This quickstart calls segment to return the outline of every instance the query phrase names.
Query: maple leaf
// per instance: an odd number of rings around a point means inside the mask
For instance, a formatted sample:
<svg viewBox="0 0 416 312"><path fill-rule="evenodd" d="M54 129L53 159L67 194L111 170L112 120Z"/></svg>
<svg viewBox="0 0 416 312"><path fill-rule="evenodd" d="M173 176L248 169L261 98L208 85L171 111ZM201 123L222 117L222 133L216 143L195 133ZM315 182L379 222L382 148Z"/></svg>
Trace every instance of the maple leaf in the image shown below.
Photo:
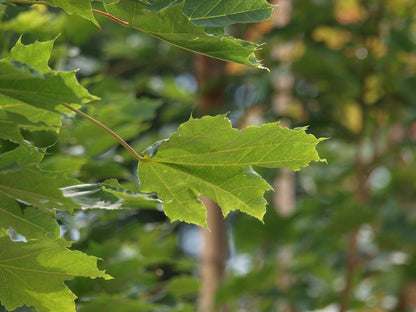
<svg viewBox="0 0 416 312"><path fill-rule="evenodd" d="M263 196L264 192L271 189L270 185L252 169L252 165L269 168L277 168L281 167L297 170L308 165L308 162L321 160L315 148L322 139L318 139L311 135L305 133L305 128L289 129L280 127L278 123L271 123L256 127L249 127L241 131L232 128L231 122L222 115L213 117L207 116L200 119L191 119L180 126L177 132L171 135L167 141L161 141L144 151L147 155L144 161L140 161L138 171L139 180L141 184L141 190L145 192L156 192L163 201L163 207L168 217L172 220L180 220L206 226L206 211L199 197L204 194L219 204L225 217L231 210L239 210L257 218L261 221L265 212L266 202Z"/></svg>
<svg viewBox="0 0 416 312"><path fill-rule="evenodd" d="M97 258L86 255L78 251L69 250L70 243L62 239L54 240L38 240L25 242L12 242L8 236L1 236L0 241L0 300L2 305L10 311L24 305L32 306L41 311L59 312L75 312L74 300L76 296L64 285L64 281L72 279L77 276L82 276L94 278L99 277L110 279L111 277L96 268Z"/></svg>

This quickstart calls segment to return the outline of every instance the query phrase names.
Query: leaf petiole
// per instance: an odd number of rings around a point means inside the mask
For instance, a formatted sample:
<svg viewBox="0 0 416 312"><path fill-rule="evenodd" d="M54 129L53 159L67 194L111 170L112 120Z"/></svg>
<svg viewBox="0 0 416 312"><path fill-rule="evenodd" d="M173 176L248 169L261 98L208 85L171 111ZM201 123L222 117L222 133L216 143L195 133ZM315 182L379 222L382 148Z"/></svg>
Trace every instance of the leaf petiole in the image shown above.
<svg viewBox="0 0 416 312"><path fill-rule="evenodd" d="M135 158L139 160L145 160L145 157L144 157L140 155L125 141L122 138L109 128L103 124L87 114L77 109L66 103L61 104L71 110L77 114L87 119L95 124L100 127L115 138L124 148L134 155Z"/></svg>
<svg viewBox="0 0 416 312"><path fill-rule="evenodd" d="M102 15L111 19L115 21L120 24L124 25L125 26L130 26L130 23L129 23L118 18L105 12L99 10L93 9L92 8L92 12Z"/></svg>

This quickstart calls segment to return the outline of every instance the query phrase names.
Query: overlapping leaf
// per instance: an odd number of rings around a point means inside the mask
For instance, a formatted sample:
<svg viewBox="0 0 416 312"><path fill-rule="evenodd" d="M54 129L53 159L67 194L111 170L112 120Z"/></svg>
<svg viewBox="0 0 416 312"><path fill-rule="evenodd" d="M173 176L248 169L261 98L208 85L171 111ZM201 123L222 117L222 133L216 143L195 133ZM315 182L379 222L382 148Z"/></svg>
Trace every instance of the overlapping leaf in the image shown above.
<svg viewBox="0 0 416 312"><path fill-rule="evenodd" d="M0 153L0 172L8 170L15 170L24 166L33 166L39 163L43 158L44 154L40 152L35 148L31 144L24 143L12 150L6 152ZM1 144L0 146L0 152L1 150Z"/></svg>
<svg viewBox="0 0 416 312"><path fill-rule="evenodd" d="M23 168L15 171L7 171L0 174L0 196L5 196L16 199L20 201L40 208L51 209L59 209L69 211L80 207L70 199L64 197L58 187L62 187L61 183L66 179L58 174L48 173L42 174L39 170L27 168Z"/></svg>
<svg viewBox="0 0 416 312"><path fill-rule="evenodd" d="M79 104L98 99L93 96L77 82L74 72L56 72L50 69L47 65L54 41L40 42L24 46L19 40L7 58L0 60L0 108L7 110L11 107L14 113L20 113L25 116L29 117L24 113L26 105L30 105L56 113L56 106L65 103L77 103Z"/></svg>
<svg viewBox="0 0 416 312"><path fill-rule="evenodd" d="M11 122L18 126L21 129L32 131L43 131L41 130L57 132L60 129L62 116L58 113L41 109L14 99L9 98L0 94L0 108L1 112L0 119L1 122Z"/></svg>
<svg viewBox="0 0 416 312"><path fill-rule="evenodd" d="M271 15L273 7L264 0L252 0L248 1L244 0L207 0L203 1L195 0L186 0L183 9L184 14L188 16L189 20L198 25L201 25L213 27L224 27L236 23L258 22L268 19Z"/></svg>
<svg viewBox="0 0 416 312"><path fill-rule="evenodd" d="M133 27L181 48L220 59L238 63L254 67L262 67L260 63L256 58L255 51L258 47L256 44L227 36L207 33L203 26L198 26L188 20L188 19L182 12L182 5L176 5L166 8L159 12L152 12L147 10L144 2L129 0L120 0L118 3L105 5L107 12L127 22Z"/></svg>
<svg viewBox="0 0 416 312"><path fill-rule="evenodd" d="M161 142L143 152L148 155L145 161L140 161L138 173L143 192L155 191L163 201L164 210L171 220L181 220L205 226L206 211L202 203L197 199L202 195L208 196L220 205L225 216L232 210L239 210L260 219L264 216L266 203L263 197L264 192L271 189L267 182L251 169L251 165L270 168L283 167L298 170L310 162L320 160L315 147L320 140L311 135L307 135L304 128L292 130L280 127L278 123L266 124L260 127L249 127L241 131L232 128L229 120L223 116L192 119L181 125L178 131L170 136L169 141Z"/></svg>
<svg viewBox="0 0 416 312"><path fill-rule="evenodd" d="M48 110L54 110L56 106L68 101L71 103L80 101L74 93L65 83L62 78L54 74L48 75L49 74L43 75L32 70L24 64L16 62L10 63L0 62L0 93L8 97Z"/></svg>
<svg viewBox="0 0 416 312"><path fill-rule="evenodd" d="M47 0L45 1L56 7L59 7L65 10L67 13L72 14L76 14L81 16L93 22L97 25L99 25L98 24L94 17L92 13L91 0L70 0L72 1L64 0Z"/></svg>
<svg viewBox="0 0 416 312"><path fill-rule="evenodd" d="M0 227L1 227L7 230L11 227L19 234L23 235L27 239L44 238L55 239L59 238L60 233L60 229L53 215L44 211L30 207L22 209L14 199L1 195L0 196Z"/></svg>
<svg viewBox="0 0 416 312"><path fill-rule="evenodd" d="M111 278L102 271L98 270L96 266L97 259L76 251L69 250L70 243L63 240L40 240L25 242L12 242L6 235L0 238L0 300L3 306L10 311L23 305L34 306L37 310L47 312L75 312L75 295L64 285L64 281L72 279L76 276Z"/></svg>
<svg viewBox="0 0 416 312"><path fill-rule="evenodd" d="M19 105L21 109L19 113L15 113L8 107L4 109L0 109L0 128L13 126L14 131L18 131L18 137L22 137L18 129L22 129L32 131L40 131L44 130L48 131L55 131L59 128L56 126L50 125L48 120L45 122L41 120L37 121L33 121L37 116L30 116L29 113L35 113L34 110L30 110L31 107L20 105L18 104L12 108L16 109ZM1 131L0 129L0 136L4 139L10 139L5 136L8 131L5 130ZM20 144L22 140L16 137L13 141ZM23 115L24 112L23 109L26 109L27 114ZM55 120L51 120L52 124ZM60 120L57 120L59 124L60 124ZM42 115L46 117L44 113ZM24 115L28 115L27 117ZM33 119L31 120L27 118Z"/></svg>

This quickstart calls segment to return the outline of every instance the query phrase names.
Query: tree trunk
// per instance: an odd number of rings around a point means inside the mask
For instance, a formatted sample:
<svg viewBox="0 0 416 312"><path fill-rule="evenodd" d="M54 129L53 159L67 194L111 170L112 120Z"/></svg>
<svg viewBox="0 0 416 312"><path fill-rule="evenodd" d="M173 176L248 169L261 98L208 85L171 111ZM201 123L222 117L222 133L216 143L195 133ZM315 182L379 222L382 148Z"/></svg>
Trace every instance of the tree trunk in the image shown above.
<svg viewBox="0 0 416 312"><path fill-rule="evenodd" d="M359 252L358 235L359 229L357 229L349 235L348 241L349 239L348 247L346 251L346 262L345 285L341 295L339 312L346 312L349 308L351 298L354 288L354 278L359 267ZM360 138L357 142L357 152L355 169L356 185L354 196L357 202L359 202L364 208L367 205L369 197L369 191L367 183L367 179L372 163L364 161L362 158L363 142L363 138Z"/></svg>
<svg viewBox="0 0 416 312"><path fill-rule="evenodd" d="M195 68L198 85L199 96L197 110L197 114L201 116L218 112L224 105L224 62L219 60L200 55L196 55L195 60Z"/></svg>
<svg viewBox="0 0 416 312"><path fill-rule="evenodd" d="M216 308L215 303L216 292L225 273L225 266L228 254L226 231L223 215L219 206L210 199L206 197L201 197L207 210L207 219L208 229L201 229L203 242L203 246L200 257L199 269L199 273L201 281L201 287L198 302L198 312L204 312L225 311L225 308ZM195 59L195 65L199 94L200 94L197 112L198 116L209 114L216 113L220 108L224 106L224 92L223 88L224 72L224 63L215 59L209 58L198 54Z"/></svg>
<svg viewBox="0 0 416 312"><path fill-rule="evenodd" d="M275 179L274 184L275 193L274 196L274 205L278 213L284 216L288 216L292 215L295 209L296 204L295 179L295 174L292 170L283 168L279 170L281 174Z"/></svg>
<svg viewBox="0 0 416 312"><path fill-rule="evenodd" d="M225 265L228 255L226 237L226 231L222 213L220 207L210 199L204 196L203 201L207 210L207 216L208 229L202 229L203 247L200 257L200 269L201 287L199 297L199 311L203 312L224 311L224 308L215 309L215 298L216 292L225 272Z"/></svg>

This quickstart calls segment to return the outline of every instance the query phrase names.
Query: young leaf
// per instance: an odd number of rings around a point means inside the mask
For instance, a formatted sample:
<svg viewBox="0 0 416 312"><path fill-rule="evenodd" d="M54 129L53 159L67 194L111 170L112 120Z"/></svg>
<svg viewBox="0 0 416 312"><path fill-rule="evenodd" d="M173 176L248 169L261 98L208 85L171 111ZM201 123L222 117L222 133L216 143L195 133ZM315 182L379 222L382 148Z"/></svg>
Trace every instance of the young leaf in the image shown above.
<svg viewBox="0 0 416 312"><path fill-rule="evenodd" d="M270 168L283 167L298 170L302 167L307 166L310 161L319 161L320 159L315 149L320 140L311 135L307 135L304 129L298 129L292 130L280 127L278 123L266 124L260 127L249 127L241 131L232 128L229 120L223 116L208 117L200 119L192 119L181 125L177 132L171 135L168 141L161 142L143 152L148 155L145 160L139 163L138 174L142 191L147 192L155 191L163 201L163 206L166 213L171 220L181 220L205 226L206 211L203 205L198 199L201 195L208 196L220 206L225 216L232 210L240 210L261 220L265 212L266 203L263 197L264 192L272 188L260 176L251 169L251 165Z"/></svg>
<svg viewBox="0 0 416 312"><path fill-rule="evenodd" d="M107 12L127 22L133 27L150 35L166 41L171 44L182 48L188 50L220 59L238 63L254 67L262 68L260 61L257 60L254 52L258 47L256 44L227 36L207 33L203 26L198 26L189 21L186 16L182 13L182 5L177 5L166 8L159 12L149 12L146 8L146 4L139 1L121 0L118 3L105 5Z"/></svg>
<svg viewBox="0 0 416 312"><path fill-rule="evenodd" d="M3 306L10 311L23 305L32 306L43 312L75 312L74 300L76 296L62 283L77 276L83 276L92 278L101 277L108 279L112 277L98 270L96 266L97 259L77 251L68 250L70 243L64 240L44 240L30 241L26 243L18 242L12 242L6 235L0 238L0 300Z"/></svg>
<svg viewBox="0 0 416 312"><path fill-rule="evenodd" d="M264 0L239 1L231 0L207 0L203 1L195 0L186 0L183 9L184 14L188 16L189 20L198 25L213 27L225 27L235 23L259 22L268 19L271 15L273 7Z"/></svg>

